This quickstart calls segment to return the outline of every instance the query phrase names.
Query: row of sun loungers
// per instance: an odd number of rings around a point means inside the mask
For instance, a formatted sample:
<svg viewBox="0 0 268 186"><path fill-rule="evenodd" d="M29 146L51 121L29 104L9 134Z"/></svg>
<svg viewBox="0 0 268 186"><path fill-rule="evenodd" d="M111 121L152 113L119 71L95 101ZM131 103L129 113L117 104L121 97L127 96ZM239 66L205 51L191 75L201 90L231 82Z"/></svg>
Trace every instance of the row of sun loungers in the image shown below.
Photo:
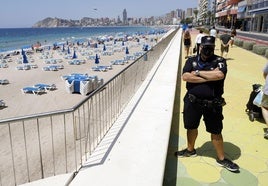
<svg viewBox="0 0 268 186"><path fill-rule="evenodd" d="M57 71L65 68L64 67L63 65L48 65L50 66L46 66L42 68L44 71Z"/></svg>
<svg viewBox="0 0 268 186"><path fill-rule="evenodd" d="M128 60L124 59L119 59L117 60L111 61L111 65L124 65L128 63Z"/></svg>
<svg viewBox="0 0 268 186"><path fill-rule="evenodd" d="M76 65L85 64L86 62L86 60L72 59L74 60L68 61L68 64L72 65Z"/></svg>
<svg viewBox="0 0 268 186"><path fill-rule="evenodd" d="M46 59L45 62L47 64L55 64L63 62L63 60L61 59L57 59L51 58L53 59Z"/></svg>
<svg viewBox="0 0 268 186"><path fill-rule="evenodd" d="M1 80L0 81L1 86L2 85L9 84L9 80L7 79L3 79Z"/></svg>
<svg viewBox="0 0 268 186"><path fill-rule="evenodd" d="M109 70L112 70L112 65L108 65L110 66L97 66L90 68L94 71L96 71L105 72Z"/></svg>
<svg viewBox="0 0 268 186"><path fill-rule="evenodd" d="M25 87L21 89L22 93L26 94L27 93L31 93L35 95L42 94L46 92L47 91L51 91L56 89L56 85L54 84L50 85L46 84L35 84L34 86L30 87Z"/></svg>
<svg viewBox="0 0 268 186"><path fill-rule="evenodd" d="M15 68L18 70L28 70L37 68L39 67L35 64L24 64L26 65L18 66Z"/></svg>

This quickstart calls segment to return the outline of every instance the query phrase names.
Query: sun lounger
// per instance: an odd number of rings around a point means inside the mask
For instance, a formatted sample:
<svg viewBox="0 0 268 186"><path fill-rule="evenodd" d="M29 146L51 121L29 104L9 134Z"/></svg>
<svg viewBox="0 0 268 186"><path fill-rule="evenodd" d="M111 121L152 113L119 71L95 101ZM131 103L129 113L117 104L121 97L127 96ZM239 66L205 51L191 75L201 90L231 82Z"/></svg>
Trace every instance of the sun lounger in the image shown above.
<svg viewBox="0 0 268 186"><path fill-rule="evenodd" d="M39 67L35 64L31 64L30 66L33 70L34 69Z"/></svg>
<svg viewBox="0 0 268 186"><path fill-rule="evenodd" d="M87 61L85 60L84 60L80 59L82 60L78 59L74 59L70 61L68 61L68 64L73 65L78 65L83 64Z"/></svg>
<svg viewBox="0 0 268 186"><path fill-rule="evenodd" d="M17 66L16 69L19 70L27 70L31 69L31 65L24 65L22 66Z"/></svg>
<svg viewBox="0 0 268 186"><path fill-rule="evenodd" d="M111 61L111 64L114 65L123 65L129 62L126 60L114 60L116 61Z"/></svg>
<svg viewBox="0 0 268 186"><path fill-rule="evenodd" d="M126 60L135 60L137 58L133 55L128 55L123 58Z"/></svg>
<svg viewBox="0 0 268 186"><path fill-rule="evenodd" d="M49 67L43 67L42 69L45 71L50 71Z"/></svg>
<svg viewBox="0 0 268 186"><path fill-rule="evenodd" d="M54 84L49 85L47 84L35 84L34 87L43 89L47 91L47 90L51 90L49 91L54 90L56 89L56 85Z"/></svg>
<svg viewBox="0 0 268 186"><path fill-rule="evenodd" d="M0 100L0 107L5 107L5 102L2 100Z"/></svg>
<svg viewBox="0 0 268 186"><path fill-rule="evenodd" d="M22 93L26 94L27 93L31 93L36 95L41 94L45 92L45 89L34 87L24 87L22 90L21 88L22 92Z"/></svg>
<svg viewBox="0 0 268 186"><path fill-rule="evenodd" d="M62 65L48 65L50 66L46 66L42 68L44 71L57 71L61 69L64 69L64 66Z"/></svg>
<svg viewBox="0 0 268 186"><path fill-rule="evenodd" d="M90 68L94 71L99 71L106 72L108 70L112 70L112 66L111 65L109 66L97 66Z"/></svg>
<svg viewBox="0 0 268 186"><path fill-rule="evenodd" d="M93 71L97 71L106 72L107 70L107 68L103 66L102 67L100 66L96 66L91 68Z"/></svg>
<svg viewBox="0 0 268 186"><path fill-rule="evenodd" d="M48 66L49 71L58 71L58 69L56 65L52 65Z"/></svg>
<svg viewBox="0 0 268 186"><path fill-rule="evenodd" d="M1 63L0 66L0 68L8 68L8 64L4 63Z"/></svg>
<svg viewBox="0 0 268 186"><path fill-rule="evenodd" d="M6 79L2 79L4 80L0 80L0 84L5 85L5 84L9 84L9 81Z"/></svg>

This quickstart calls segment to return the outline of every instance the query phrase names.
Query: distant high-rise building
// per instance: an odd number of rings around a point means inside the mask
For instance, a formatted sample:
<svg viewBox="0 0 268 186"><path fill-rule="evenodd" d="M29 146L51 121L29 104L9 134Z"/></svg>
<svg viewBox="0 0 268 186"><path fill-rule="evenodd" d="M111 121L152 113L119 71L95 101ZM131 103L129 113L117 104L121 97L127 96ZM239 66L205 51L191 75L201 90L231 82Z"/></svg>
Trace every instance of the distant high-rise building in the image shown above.
<svg viewBox="0 0 268 186"><path fill-rule="evenodd" d="M117 18L117 23L119 24L121 22L120 17L119 15Z"/></svg>
<svg viewBox="0 0 268 186"><path fill-rule="evenodd" d="M124 9L123 12L123 24L126 25L128 24L127 13L126 9Z"/></svg>
<svg viewBox="0 0 268 186"><path fill-rule="evenodd" d="M193 8L187 8L186 13L186 17L192 17L193 15Z"/></svg>
<svg viewBox="0 0 268 186"><path fill-rule="evenodd" d="M183 12L185 12L181 9L177 9L176 8L177 16L179 19L184 19Z"/></svg>

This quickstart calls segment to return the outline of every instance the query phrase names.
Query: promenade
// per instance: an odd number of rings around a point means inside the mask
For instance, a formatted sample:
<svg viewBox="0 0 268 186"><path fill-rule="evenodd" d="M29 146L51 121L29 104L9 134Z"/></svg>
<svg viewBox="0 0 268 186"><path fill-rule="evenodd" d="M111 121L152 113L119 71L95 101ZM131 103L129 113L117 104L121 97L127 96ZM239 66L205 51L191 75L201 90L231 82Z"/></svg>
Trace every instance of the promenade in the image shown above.
<svg viewBox="0 0 268 186"><path fill-rule="evenodd" d="M262 69L268 60L263 57L233 45L230 49L227 59L228 71L225 83L225 90L224 97L227 103L224 107L224 126L223 133L225 153L226 157L230 158L240 166L240 173L233 173L223 168L216 165L215 159L216 155L213 147L210 141L210 134L205 131L203 122L201 122L199 129L199 134L196 143L196 147L198 156L194 158L177 158L173 155L176 150L180 150L186 147L186 131L183 126L182 111L183 104L182 100L185 93L185 82L181 82L180 105L180 112L178 108L174 115L174 124L179 122L179 126L173 125L170 138L170 144L169 148L165 178L165 185L177 185L181 186L198 185L218 185L251 186L264 186L268 185L268 147L267 149L268 140L263 139L264 130L267 130L266 125L259 121L251 122L245 112L246 105L252 88L251 84L258 83L263 84L264 80L262 74ZM220 54L220 42L217 38L215 54ZM191 32L193 42L198 31L193 29ZM184 51L182 51L182 67L185 61L184 58Z"/></svg>

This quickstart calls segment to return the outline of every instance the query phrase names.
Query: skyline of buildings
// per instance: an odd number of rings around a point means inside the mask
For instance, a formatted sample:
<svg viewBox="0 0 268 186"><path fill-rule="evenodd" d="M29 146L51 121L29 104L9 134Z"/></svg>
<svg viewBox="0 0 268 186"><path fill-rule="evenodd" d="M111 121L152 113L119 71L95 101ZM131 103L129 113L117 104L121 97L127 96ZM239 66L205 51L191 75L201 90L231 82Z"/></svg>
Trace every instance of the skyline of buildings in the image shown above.
<svg viewBox="0 0 268 186"><path fill-rule="evenodd" d="M121 15L116 18L84 18L80 20L69 20L68 26L102 26L125 25L143 25L147 26L156 25L176 25L181 24L181 21L189 18L188 22L192 23L195 25L221 26L227 28L233 28L240 29L246 31L254 31L259 32L268 33L268 0L198 0L198 7L191 7L184 10L178 8L171 11L161 16L141 17L137 18L133 17L128 17L127 11L126 7L122 12ZM67 22L66 20L64 21L53 21L56 22Z"/></svg>

